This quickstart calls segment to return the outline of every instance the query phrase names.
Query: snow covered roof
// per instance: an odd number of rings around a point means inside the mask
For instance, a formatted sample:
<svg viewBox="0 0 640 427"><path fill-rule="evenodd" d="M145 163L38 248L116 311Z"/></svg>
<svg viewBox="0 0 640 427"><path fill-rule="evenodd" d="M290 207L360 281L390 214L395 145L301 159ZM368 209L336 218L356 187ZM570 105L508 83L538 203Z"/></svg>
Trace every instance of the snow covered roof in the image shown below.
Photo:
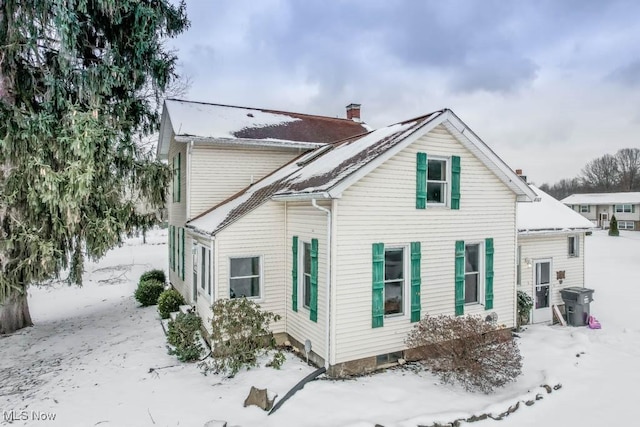
<svg viewBox="0 0 640 427"><path fill-rule="evenodd" d="M366 124L352 120L272 110L223 105L172 99L167 99L164 104L158 148L158 155L161 159L166 157L172 137L181 142L196 141L243 143L250 141L254 144L259 141L262 145L287 146L306 149L365 133L370 130Z"/></svg>
<svg viewBox="0 0 640 427"><path fill-rule="evenodd" d="M574 194L569 196L562 200L562 203L570 205L603 205L626 204L640 204L640 192L619 192L615 193L601 193L579 194Z"/></svg>
<svg viewBox="0 0 640 427"><path fill-rule="evenodd" d="M467 136L470 132L449 109L445 109L369 132L369 133L324 146L300 156L276 171L230 198L188 222L186 226L205 234L214 234L244 215L270 199L279 200L323 198L338 198L346 188L383 162L438 125L446 121L454 123L462 143L480 153L479 158L521 198L527 200L533 200L536 194L479 139L470 140Z"/></svg>
<svg viewBox="0 0 640 427"><path fill-rule="evenodd" d="M517 226L519 234L525 234L541 232L561 232L593 229L595 227L591 222L581 215L546 193L536 187L531 185L530 187L539 195L540 200L532 203L517 203Z"/></svg>

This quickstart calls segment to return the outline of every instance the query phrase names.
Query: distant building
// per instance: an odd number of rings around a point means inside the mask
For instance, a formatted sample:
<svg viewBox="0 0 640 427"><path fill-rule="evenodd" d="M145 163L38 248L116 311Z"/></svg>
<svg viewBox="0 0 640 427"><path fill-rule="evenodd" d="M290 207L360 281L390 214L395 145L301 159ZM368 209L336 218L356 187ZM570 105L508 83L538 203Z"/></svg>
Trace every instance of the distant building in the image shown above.
<svg viewBox="0 0 640 427"><path fill-rule="evenodd" d="M614 214L618 222L618 228L621 230L640 230L640 192L619 192L617 193L606 193L574 194L569 196L562 200L562 202L591 221L596 226L604 229L609 228L611 218Z"/></svg>

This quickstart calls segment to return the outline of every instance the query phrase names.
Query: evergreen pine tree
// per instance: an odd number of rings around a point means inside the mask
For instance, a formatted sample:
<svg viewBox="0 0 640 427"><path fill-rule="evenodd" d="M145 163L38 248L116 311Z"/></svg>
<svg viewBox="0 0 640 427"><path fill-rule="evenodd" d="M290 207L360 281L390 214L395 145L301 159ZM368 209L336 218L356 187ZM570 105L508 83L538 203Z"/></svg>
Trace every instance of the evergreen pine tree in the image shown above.
<svg viewBox="0 0 640 427"><path fill-rule="evenodd" d="M617 222L615 215L613 215L610 221L610 225L608 233L609 236L619 236L619 232Z"/></svg>
<svg viewBox="0 0 640 427"><path fill-rule="evenodd" d="M26 295L27 288L68 271L68 283L81 285L85 257L94 260L101 257L127 234L151 226L156 217L136 211L137 201L142 200L152 209L164 205L165 187L171 173L166 166L153 160L136 141L158 128L160 97L175 77L176 56L164 48L163 41L180 33L188 27L184 1L176 5L169 0L66 0L0 0L0 269L0 333L9 332L31 324Z"/></svg>

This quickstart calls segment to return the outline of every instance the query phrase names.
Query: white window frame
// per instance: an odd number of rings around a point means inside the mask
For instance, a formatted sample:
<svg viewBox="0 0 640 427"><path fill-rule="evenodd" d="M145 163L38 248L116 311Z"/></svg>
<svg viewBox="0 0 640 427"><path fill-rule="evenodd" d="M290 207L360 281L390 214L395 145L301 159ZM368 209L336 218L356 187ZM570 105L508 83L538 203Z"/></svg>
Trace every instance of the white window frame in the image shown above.
<svg viewBox="0 0 640 427"><path fill-rule="evenodd" d="M580 205L579 208L580 213L589 213L590 211L590 206L588 205Z"/></svg>
<svg viewBox="0 0 640 427"><path fill-rule="evenodd" d="M485 300L485 278L486 274L485 263L485 245L484 241L465 241L465 270L464 293L465 305L467 306L483 304ZM467 293L466 290L466 281L467 273L466 269L467 259L466 250L467 246L475 246L478 245L478 265L477 296L477 300L468 302L466 300Z"/></svg>
<svg viewBox="0 0 640 427"><path fill-rule="evenodd" d="M385 319L401 318L406 317L410 311L408 308L408 299L410 296L410 277L411 272L410 267L410 246L406 244L396 244L392 245L384 245L385 256L385 260L383 274L383 301L386 305L386 286L387 280L385 280L386 274L386 252L388 251L401 249L403 252L403 260L402 264L403 270L402 287L401 312L399 313L384 314Z"/></svg>
<svg viewBox="0 0 640 427"><path fill-rule="evenodd" d="M623 230L635 230L635 225L634 221L626 220L620 220L622 221L618 221L618 229Z"/></svg>
<svg viewBox="0 0 640 427"><path fill-rule="evenodd" d="M212 297L214 291L213 274L211 250L209 247L200 243L196 243L193 245L195 248L194 265L193 267L194 277L197 281L196 285L198 292L208 297ZM202 266L202 260L203 250L205 257L205 264ZM204 274L202 270L204 266Z"/></svg>
<svg viewBox="0 0 640 427"><path fill-rule="evenodd" d="M516 282L517 286L521 286L522 278L522 262L521 258L522 254L522 248L519 244L517 247L516 262Z"/></svg>
<svg viewBox="0 0 640 427"><path fill-rule="evenodd" d="M305 267L305 246L308 245L309 251L309 257L311 257L311 241L306 241L300 240L299 242L298 259L298 265L302 267L299 269L300 273L298 276L298 297L301 302L302 307L307 310L310 310L310 304L305 306L305 296L307 295L305 289L305 277L308 276L309 278L309 284L311 280L311 271L306 272ZM309 302L310 300L310 291L309 293Z"/></svg>
<svg viewBox="0 0 640 427"><path fill-rule="evenodd" d="M231 266L232 260L239 259L258 258L258 296L249 296L245 298L258 301L262 301L264 293L263 284L263 257L260 255L244 255L240 256L236 256L228 257L228 285L229 299L236 298L231 296L231 280L233 279L255 277L254 275L246 276L232 277L231 272Z"/></svg>
<svg viewBox="0 0 640 427"><path fill-rule="evenodd" d="M568 256L571 258L576 258L580 256L580 247L579 241L580 243L579 236L577 235L569 235L568 238Z"/></svg>
<svg viewBox="0 0 640 427"><path fill-rule="evenodd" d="M427 160L426 183L426 206L441 206L445 207L450 205L451 193L451 157L439 156L435 155L435 156L428 155ZM446 170L445 175L445 181L437 180L429 180L429 162L433 161L444 162ZM429 190L429 182L434 183L443 184L444 188L443 193L443 202L436 202L428 200Z"/></svg>
<svg viewBox="0 0 640 427"><path fill-rule="evenodd" d="M618 213L632 213L632 211L633 209L631 204L619 204L615 205L615 212Z"/></svg>

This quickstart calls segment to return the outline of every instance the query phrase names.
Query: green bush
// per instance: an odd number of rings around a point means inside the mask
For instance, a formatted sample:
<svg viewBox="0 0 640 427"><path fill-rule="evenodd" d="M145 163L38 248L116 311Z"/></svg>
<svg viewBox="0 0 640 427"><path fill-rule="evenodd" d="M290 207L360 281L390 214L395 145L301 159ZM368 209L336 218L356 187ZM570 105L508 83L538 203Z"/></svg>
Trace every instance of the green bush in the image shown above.
<svg viewBox="0 0 640 427"><path fill-rule="evenodd" d="M529 316L530 312L533 307L533 300L529 295L524 292L519 290L517 293L517 305L518 317L517 321L518 327L527 324L529 320Z"/></svg>
<svg viewBox="0 0 640 427"><path fill-rule="evenodd" d="M280 316L270 312L261 310L259 305L245 298L217 300L212 307L211 332L212 360L208 363L201 365L206 372L210 370L217 373L221 372L233 376L243 367L249 368L258 365L258 357L274 350L273 359L268 365L278 369L284 361L283 353L277 346L272 333L269 329L270 323L280 320Z"/></svg>
<svg viewBox="0 0 640 427"><path fill-rule="evenodd" d="M619 231L616 217L614 214L611 218L610 223L610 227L608 233L609 236L619 236Z"/></svg>
<svg viewBox="0 0 640 427"><path fill-rule="evenodd" d="M166 277L164 271L159 269L153 269L155 270L150 270L146 272L141 275L139 281L140 283L148 280L152 280L152 279L160 282L164 284L166 281Z"/></svg>
<svg viewBox="0 0 640 427"><path fill-rule="evenodd" d="M173 289L169 289L162 292L158 299L158 310L162 319L168 318L171 312L178 311L180 305L184 305L185 301L181 294L177 290Z"/></svg>
<svg viewBox="0 0 640 427"><path fill-rule="evenodd" d="M135 299L143 306L149 306L158 304L158 299L160 295L164 290L164 283L153 279L141 281L138 286L134 294Z"/></svg>
<svg viewBox="0 0 640 427"><path fill-rule="evenodd" d="M167 341L174 348L169 348L169 354L176 355L179 360L183 362L188 362L197 360L201 355L203 348L198 337L198 333L201 328L201 319L195 313L178 313L175 320L170 320L168 326Z"/></svg>

